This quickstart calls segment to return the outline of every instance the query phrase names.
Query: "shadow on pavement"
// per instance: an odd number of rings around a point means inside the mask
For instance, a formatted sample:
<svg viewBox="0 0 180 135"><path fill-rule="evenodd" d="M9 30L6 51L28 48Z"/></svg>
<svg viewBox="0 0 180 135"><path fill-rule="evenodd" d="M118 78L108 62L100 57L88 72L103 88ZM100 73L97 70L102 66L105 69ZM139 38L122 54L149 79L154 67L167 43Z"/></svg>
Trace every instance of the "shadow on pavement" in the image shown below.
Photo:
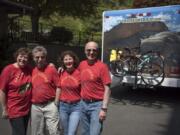
<svg viewBox="0 0 180 135"><path fill-rule="evenodd" d="M180 127L179 129L180 121L180 89L176 88L159 88L152 90L154 89L136 89L134 90L129 87L118 86L113 88L112 87L111 103L113 104L117 104L126 105L128 104L141 106L150 108L161 109L164 107L167 107L172 108L172 112L170 116L170 118L167 124L157 125L166 129L164 132L159 132L160 135L180 135Z"/></svg>
<svg viewBox="0 0 180 135"><path fill-rule="evenodd" d="M167 105L172 106L178 103L180 103L180 90L176 88L166 88L148 89L147 88L141 89L133 89L129 87L118 86L113 88L112 89L112 95L111 93L112 101L111 99L112 104L115 104L120 102L125 105L126 104L128 103L136 105L140 105L150 107L162 108L164 106L162 105Z"/></svg>

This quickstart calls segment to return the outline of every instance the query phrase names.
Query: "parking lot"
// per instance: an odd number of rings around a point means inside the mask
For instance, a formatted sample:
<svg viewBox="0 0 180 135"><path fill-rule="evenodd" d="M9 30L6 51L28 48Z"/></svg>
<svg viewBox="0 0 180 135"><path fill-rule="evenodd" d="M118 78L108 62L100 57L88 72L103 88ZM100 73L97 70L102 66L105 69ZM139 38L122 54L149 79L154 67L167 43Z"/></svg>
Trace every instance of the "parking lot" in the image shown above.
<svg viewBox="0 0 180 135"><path fill-rule="evenodd" d="M111 101L109 105L108 114L107 120L104 122L104 126L103 135L180 135L180 127L179 129L180 121L180 90L176 89L168 88L165 89L161 88L155 90L149 89L139 89L133 90L126 87L114 87L112 91ZM11 131L7 120L0 119L0 135L10 135Z"/></svg>
<svg viewBox="0 0 180 135"><path fill-rule="evenodd" d="M160 88L156 90L144 89L139 89L135 90L129 89L122 87L118 87L113 89L112 96L108 118L106 122L104 127L104 131L103 135L159 135L180 135L180 130L179 126L180 124L180 92L178 89L166 88L167 89Z"/></svg>

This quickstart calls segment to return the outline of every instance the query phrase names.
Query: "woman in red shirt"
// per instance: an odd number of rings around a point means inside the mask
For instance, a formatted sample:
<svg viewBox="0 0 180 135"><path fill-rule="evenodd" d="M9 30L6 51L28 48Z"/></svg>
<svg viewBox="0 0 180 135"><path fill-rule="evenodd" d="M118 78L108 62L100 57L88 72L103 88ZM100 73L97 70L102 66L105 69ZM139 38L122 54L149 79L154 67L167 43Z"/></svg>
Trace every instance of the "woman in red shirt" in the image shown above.
<svg viewBox="0 0 180 135"><path fill-rule="evenodd" d="M0 77L0 99L2 107L2 117L7 118L9 119L12 129L12 135L25 135L28 123L29 115L31 104L31 69L29 65L28 67L28 63L30 58L31 51L29 49L25 48L21 48L16 51L15 56L16 63L15 61L15 63L7 65L3 70Z"/></svg>
<svg viewBox="0 0 180 135"><path fill-rule="evenodd" d="M80 93L80 73L78 69L77 68L79 64L79 60L77 56L71 51L67 51L63 52L60 58L60 60L62 63L63 72L62 70L60 73L59 89L60 95L60 103L59 108L61 125L62 125L64 131L64 135L75 135L77 128L79 122L81 109L80 100L81 100Z"/></svg>

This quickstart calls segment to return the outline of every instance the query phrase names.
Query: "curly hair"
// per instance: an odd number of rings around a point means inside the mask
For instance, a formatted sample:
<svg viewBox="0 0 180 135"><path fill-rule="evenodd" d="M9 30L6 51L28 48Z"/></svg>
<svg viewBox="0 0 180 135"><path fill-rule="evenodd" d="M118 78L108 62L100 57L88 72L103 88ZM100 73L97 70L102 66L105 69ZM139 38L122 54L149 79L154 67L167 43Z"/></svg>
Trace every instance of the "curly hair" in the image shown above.
<svg viewBox="0 0 180 135"><path fill-rule="evenodd" d="M28 59L30 59L32 56L31 50L29 48L23 47L21 48L19 48L14 54L14 60L15 58L15 61L18 56L18 55L22 54L20 55L28 55Z"/></svg>
<svg viewBox="0 0 180 135"><path fill-rule="evenodd" d="M79 65L79 59L77 55L73 52L69 50L67 51L62 52L59 58L58 57L58 61L63 69L67 69L66 68L63 61L64 57L67 55L71 56L74 60L74 66L76 69Z"/></svg>

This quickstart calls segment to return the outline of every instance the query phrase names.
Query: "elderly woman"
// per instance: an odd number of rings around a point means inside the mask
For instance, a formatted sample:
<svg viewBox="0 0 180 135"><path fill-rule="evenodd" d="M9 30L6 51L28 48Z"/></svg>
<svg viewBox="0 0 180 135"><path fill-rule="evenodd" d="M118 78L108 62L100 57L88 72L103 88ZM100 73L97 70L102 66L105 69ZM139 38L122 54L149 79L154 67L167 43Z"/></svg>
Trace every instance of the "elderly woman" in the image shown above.
<svg viewBox="0 0 180 135"><path fill-rule="evenodd" d="M61 66L62 66L63 71L60 72L59 90L60 94L60 103L59 107L60 117L61 124L64 131L64 135L75 135L78 125L80 117L81 108L80 101L81 100L80 93L80 73L78 69L77 68L79 64L79 60L77 56L71 51L66 51L61 54L60 60L62 64Z"/></svg>
<svg viewBox="0 0 180 135"><path fill-rule="evenodd" d="M16 61L15 63L7 65L3 70L0 77L0 99L2 107L2 117L7 118L9 118L9 121L12 128L12 135L25 135L28 123L30 109L31 107L31 69L29 65L28 67L28 63L30 58L31 51L29 49L25 48L21 48L16 51L14 56Z"/></svg>

